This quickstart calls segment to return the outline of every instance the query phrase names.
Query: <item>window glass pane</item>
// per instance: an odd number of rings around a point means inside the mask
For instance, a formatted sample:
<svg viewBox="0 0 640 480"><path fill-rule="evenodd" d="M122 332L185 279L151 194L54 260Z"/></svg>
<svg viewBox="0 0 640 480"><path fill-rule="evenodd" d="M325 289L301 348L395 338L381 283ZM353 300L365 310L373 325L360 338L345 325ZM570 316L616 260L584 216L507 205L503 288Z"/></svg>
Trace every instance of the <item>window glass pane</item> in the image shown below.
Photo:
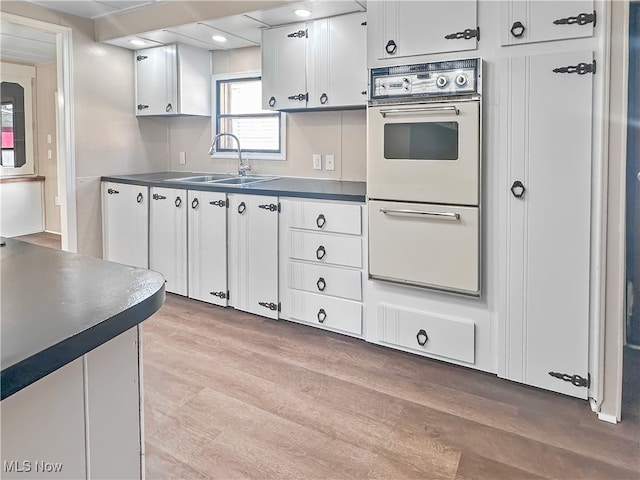
<svg viewBox="0 0 640 480"><path fill-rule="evenodd" d="M423 122L421 123L408 123L384 124L384 158L389 159L432 160L458 160L458 122Z"/></svg>
<svg viewBox="0 0 640 480"><path fill-rule="evenodd" d="M221 81L218 83L219 87L219 114L246 114L265 113L269 112L261 109L261 79L248 79L246 80L235 80Z"/></svg>
<svg viewBox="0 0 640 480"><path fill-rule="evenodd" d="M14 127L13 123L14 119L14 111L12 103L2 103L1 137L1 144L3 149L14 149Z"/></svg>
<svg viewBox="0 0 640 480"><path fill-rule="evenodd" d="M243 150L266 151L276 152L280 150L280 121L278 113L273 115L265 117L229 117L219 118L218 131L223 132L231 133L235 135L240 139ZM221 137L219 140L220 149L235 149L235 141L230 137Z"/></svg>

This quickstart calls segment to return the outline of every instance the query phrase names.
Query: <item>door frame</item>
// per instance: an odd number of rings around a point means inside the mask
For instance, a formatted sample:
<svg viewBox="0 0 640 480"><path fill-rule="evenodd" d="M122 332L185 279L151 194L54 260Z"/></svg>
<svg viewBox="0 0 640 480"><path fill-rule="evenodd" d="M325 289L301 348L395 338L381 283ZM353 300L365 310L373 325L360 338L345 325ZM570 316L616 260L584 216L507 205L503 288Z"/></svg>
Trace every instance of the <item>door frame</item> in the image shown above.
<svg viewBox="0 0 640 480"><path fill-rule="evenodd" d="M57 87L56 103L57 121L56 131L58 168L58 182L61 212L62 249L71 252L77 252L77 219L75 173L74 109L73 86L73 65L72 28L49 23L21 16L2 12L3 21L53 34L56 36L56 53Z"/></svg>

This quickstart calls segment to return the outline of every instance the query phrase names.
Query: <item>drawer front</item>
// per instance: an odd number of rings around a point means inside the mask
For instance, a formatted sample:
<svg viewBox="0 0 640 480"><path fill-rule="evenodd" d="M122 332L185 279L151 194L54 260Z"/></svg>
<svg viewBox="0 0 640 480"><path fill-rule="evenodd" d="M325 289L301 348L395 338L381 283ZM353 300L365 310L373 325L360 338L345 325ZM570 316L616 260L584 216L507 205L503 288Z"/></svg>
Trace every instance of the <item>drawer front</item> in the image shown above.
<svg viewBox="0 0 640 480"><path fill-rule="evenodd" d="M475 360L475 324L471 321L436 315L424 312L403 309L390 305L379 305L377 312L379 338L381 342L402 347L421 354L430 354L449 358L473 364Z"/></svg>
<svg viewBox="0 0 640 480"><path fill-rule="evenodd" d="M357 268L361 268L363 260L362 247L362 241L361 237L352 237L297 231L290 231L290 257L297 259Z"/></svg>
<svg viewBox="0 0 640 480"><path fill-rule="evenodd" d="M369 201L369 268L372 277L463 293L478 296L480 291L479 220L479 209L475 207L461 207L393 202Z"/></svg>
<svg viewBox="0 0 640 480"><path fill-rule="evenodd" d="M334 330L356 335L362 335L362 304L355 302L328 297L311 293L294 290L290 290L289 298L290 304L289 312L291 318L297 320L317 326L321 326Z"/></svg>
<svg viewBox="0 0 640 480"><path fill-rule="evenodd" d="M320 202L291 200L289 211L289 225L294 228L298 228L319 231L350 234L357 235L361 235L362 229L361 206L357 204Z"/></svg>
<svg viewBox="0 0 640 480"><path fill-rule="evenodd" d="M360 301L362 300L362 289L361 272L356 270L349 270L335 267L323 266L293 262L288 262L288 286L295 289Z"/></svg>

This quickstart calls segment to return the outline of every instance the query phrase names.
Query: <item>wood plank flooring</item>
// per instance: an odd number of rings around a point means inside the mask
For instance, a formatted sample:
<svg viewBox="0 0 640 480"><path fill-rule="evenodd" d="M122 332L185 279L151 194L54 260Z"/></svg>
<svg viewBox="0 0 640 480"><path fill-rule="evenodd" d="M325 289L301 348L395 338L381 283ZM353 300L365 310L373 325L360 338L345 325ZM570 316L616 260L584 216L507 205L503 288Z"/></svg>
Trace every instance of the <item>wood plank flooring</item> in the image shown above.
<svg viewBox="0 0 640 480"><path fill-rule="evenodd" d="M493 376L373 345L362 341L284 321L275 321L170 295L162 309L143 324L146 450L147 478L197 478L340 479L363 478L409 479L515 479L544 478L591 479L640 479L640 416L633 404L640 403L640 385L633 375L625 389L629 418L616 426L598 421L586 402L505 381Z"/></svg>
<svg viewBox="0 0 640 480"><path fill-rule="evenodd" d="M35 244L46 247L61 250L61 235L48 232L41 232L33 234L13 237L13 239Z"/></svg>

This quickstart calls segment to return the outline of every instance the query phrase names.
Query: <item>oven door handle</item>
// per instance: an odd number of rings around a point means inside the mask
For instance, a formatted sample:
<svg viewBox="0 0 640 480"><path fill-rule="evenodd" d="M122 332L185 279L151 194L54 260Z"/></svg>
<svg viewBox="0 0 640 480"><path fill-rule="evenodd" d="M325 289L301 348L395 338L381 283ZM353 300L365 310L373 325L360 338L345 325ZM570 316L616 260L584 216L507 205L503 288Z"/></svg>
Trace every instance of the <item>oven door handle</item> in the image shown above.
<svg viewBox="0 0 640 480"><path fill-rule="evenodd" d="M386 215L395 216L437 217L438 218L458 221L460 218L460 214L451 212L436 212L422 211L407 209L394 209L380 208L380 212Z"/></svg>
<svg viewBox="0 0 640 480"><path fill-rule="evenodd" d="M380 110L380 114L384 117L388 115L397 114L404 114L427 113L431 113L450 112L459 115L459 110L456 106L452 105L447 105L445 106L429 106L414 108L383 109Z"/></svg>

